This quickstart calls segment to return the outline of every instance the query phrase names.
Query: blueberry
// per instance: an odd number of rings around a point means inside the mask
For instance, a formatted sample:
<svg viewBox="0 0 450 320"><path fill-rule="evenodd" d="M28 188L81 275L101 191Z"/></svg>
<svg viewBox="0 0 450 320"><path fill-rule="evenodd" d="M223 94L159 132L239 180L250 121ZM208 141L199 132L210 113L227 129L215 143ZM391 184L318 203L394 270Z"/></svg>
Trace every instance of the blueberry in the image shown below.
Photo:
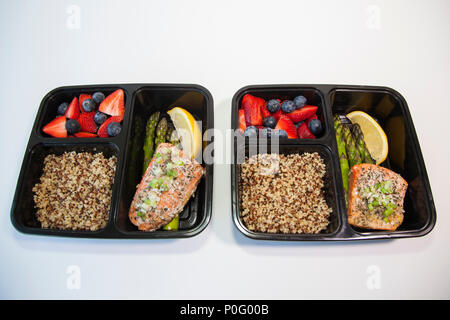
<svg viewBox="0 0 450 320"><path fill-rule="evenodd" d="M307 100L304 96L300 95L300 96L295 97L293 101L296 107L296 109L299 109L304 107L307 101Z"/></svg>
<svg viewBox="0 0 450 320"><path fill-rule="evenodd" d="M120 123L116 122L112 121L114 122L109 123L107 127L107 132L110 137L114 137L118 135L121 131L121 127Z"/></svg>
<svg viewBox="0 0 450 320"><path fill-rule="evenodd" d="M263 119L263 126L266 127L271 128L275 128L276 124L277 124L277 120L272 116L270 116Z"/></svg>
<svg viewBox="0 0 450 320"><path fill-rule="evenodd" d="M280 110L281 109L281 105L279 101L274 99L270 99L267 104L267 109L270 111L268 112L274 113Z"/></svg>
<svg viewBox="0 0 450 320"><path fill-rule="evenodd" d="M86 112L92 112L95 108L95 104L93 100L91 99L85 99L82 104L82 109Z"/></svg>
<svg viewBox="0 0 450 320"><path fill-rule="evenodd" d="M295 105L293 101L289 100L285 100L282 104L281 107L282 111L286 113L290 113L294 111L295 109Z"/></svg>
<svg viewBox="0 0 450 320"><path fill-rule="evenodd" d="M270 128L264 128L260 130L260 137L265 138L271 138L272 134L272 133L274 130Z"/></svg>
<svg viewBox="0 0 450 320"><path fill-rule="evenodd" d="M92 95L92 99L97 105L99 104L105 99L105 95L101 92L96 92Z"/></svg>
<svg viewBox="0 0 450 320"><path fill-rule="evenodd" d="M103 124L106 120L108 116L105 114L99 111L98 110L94 116L94 120L97 125L99 125Z"/></svg>
<svg viewBox="0 0 450 320"><path fill-rule="evenodd" d="M309 130L316 136L321 134L323 129L322 126L321 121L318 119L313 119L309 122L308 126Z"/></svg>
<svg viewBox="0 0 450 320"><path fill-rule="evenodd" d="M66 112L69 105L67 102L63 102L65 103L61 103L58 107L57 112L58 115L64 115Z"/></svg>
<svg viewBox="0 0 450 320"><path fill-rule="evenodd" d="M68 133L69 134L73 134L79 132L81 127L79 122L77 120L71 119L67 119L65 126Z"/></svg>
<svg viewBox="0 0 450 320"><path fill-rule="evenodd" d="M285 130L277 129L278 130L274 130L273 134L274 136L278 136L279 138L286 139L288 138L288 135L286 131Z"/></svg>
<svg viewBox="0 0 450 320"><path fill-rule="evenodd" d="M258 128L257 128L254 126L250 126L245 129L244 134L247 137L257 137L258 135Z"/></svg>

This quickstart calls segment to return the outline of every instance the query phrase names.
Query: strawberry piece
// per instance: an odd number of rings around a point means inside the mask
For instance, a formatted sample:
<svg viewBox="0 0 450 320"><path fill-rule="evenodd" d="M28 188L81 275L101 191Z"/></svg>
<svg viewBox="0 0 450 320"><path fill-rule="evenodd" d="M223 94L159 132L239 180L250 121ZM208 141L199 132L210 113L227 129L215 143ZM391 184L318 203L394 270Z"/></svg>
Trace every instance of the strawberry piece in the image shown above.
<svg viewBox="0 0 450 320"><path fill-rule="evenodd" d="M108 115L120 117L120 123L123 119L124 113L125 112L124 103L124 93L122 89L118 89L106 97L101 103L98 110Z"/></svg>
<svg viewBox="0 0 450 320"><path fill-rule="evenodd" d="M261 106L265 104L265 100L261 98L256 97L246 93L242 100L242 107L244 111L246 123L247 126L253 126L262 125L263 117L261 111Z"/></svg>
<svg viewBox="0 0 450 320"><path fill-rule="evenodd" d="M280 115L285 114L281 109L271 115L274 117L275 117L276 120L279 120L280 116Z"/></svg>
<svg viewBox="0 0 450 320"><path fill-rule="evenodd" d="M287 115L282 114L280 116L276 126L275 129L276 130L278 129L286 131L289 139L296 139L297 137L297 131L295 125Z"/></svg>
<svg viewBox="0 0 450 320"><path fill-rule="evenodd" d="M267 108L267 103L265 103L260 107L263 119L272 115L270 112Z"/></svg>
<svg viewBox="0 0 450 320"><path fill-rule="evenodd" d="M84 112L79 116L78 121L80 124L80 128L82 132L96 133L97 131L97 124L95 123L94 118L96 112L94 111L92 112Z"/></svg>
<svg viewBox="0 0 450 320"><path fill-rule="evenodd" d="M84 137L87 138L94 138L98 136L94 133L86 132L79 132L74 134L75 137L84 138Z"/></svg>
<svg viewBox="0 0 450 320"><path fill-rule="evenodd" d="M244 111L243 109L239 109L238 114L239 112L239 125L241 132L244 132L246 128L246 124Z"/></svg>
<svg viewBox="0 0 450 320"><path fill-rule="evenodd" d="M311 106L307 105L300 109L295 110L292 112L288 114L289 118L295 123L305 120L313 116L316 112L318 108L317 106Z"/></svg>
<svg viewBox="0 0 450 320"><path fill-rule="evenodd" d="M79 108L81 113L85 112L82 107L82 104L84 100L88 99L92 99L92 96L88 94L80 94L79 99Z"/></svg>
<svg viewBox="0 0 450 320"><path fill-rule="evenodd" d="M302 139L315 139L316 137L310 131L307 126L306 122L304 122L297 128L298 137Z"/></svg>
<svg viewBox="0 0 450 320"><path fill-rule="evenodd" d="M78 100L75 96L72 101L69 105L66 111L65 116L66 118L73 119L77 120L80 114L80 109L79 105Z"/></svg>
<svg viewBox="0 0 450 320"><path fill-rule="evenodd" d="M42 130L47 134L54 137L62 138L66 138L68 134L67 135L66 124L66 117L64 116L59 116L53 120L45 126L44 126Z"/></svg>
<svg viewBox="0 0 450 320"><path fill-rule="evenodd" d="M100 137L105 138L109 137L107 130L107 126L112 122L119 122L119 124L122 120L122 118L118 116L114 116L109 118L98 128L97 135Z"/></svg>

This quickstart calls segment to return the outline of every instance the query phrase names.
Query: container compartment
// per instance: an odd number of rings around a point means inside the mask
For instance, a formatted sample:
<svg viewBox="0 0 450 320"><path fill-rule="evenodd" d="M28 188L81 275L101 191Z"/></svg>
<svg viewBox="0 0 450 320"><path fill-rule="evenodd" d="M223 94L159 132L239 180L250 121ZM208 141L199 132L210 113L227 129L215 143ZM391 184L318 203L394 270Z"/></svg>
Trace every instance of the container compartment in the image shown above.
<svg viewBox="0 0 450 320"><path fill-rule="evenodd" d="M323 145L314 144L302 145L297 145L279 144L278 150L272 149L270 143L262 151L257 153L274 153L287 155L290 154L299 154L317 152L323 160L326 166L326 173L324 179L325 186L324 188L327 205L333 210L329 217L330 222L327 229L318 234L299 234L267 233L250 231L245 225L240 216L240 191L239 180L240 168L237 154L235 151L232 169L232 204L233 218L236 225L241 232L248 237L256 239L269 240L330 240L334 238L341 228L341 215L339 211L338 198L336 186L335 165L332 159L332 152L330 148ZM241 145L240 147L245 149L245 156L253 155L257 146L246 144L245 146Z"/></svg>
<svg viewBox="0 0 450 320"><path fill-rule="evenodd" d="M35 133L40 137L54 139L58 139L45 134L42 130L43 127L52 120L57 117L57 109L60 104L64 102L70 103L74 97L79 98L79 94L92 94L98 91L103 92L107 96L118 89L123 89L125 96L125 112L124 119L121 126L125 127L125 122L127 121L129 112L128 94L127 90L123 87L117 86L99 85L97 86L84 86L64 87L56 88L47 94L42 101L40 111L37 117L37 122L35 128ZM120 137L123 133L124 129L122 131L116 138ZM106 139L104 138L95 138L98 139Z"/></svg>
<svg viewBox="0 0 450 320"><path fill-rule="evenodd" d="M242 99L245 94L250 94L264 99L267 101L271 99L292 100L299 95L304 95L307 99L307 105L318 106L317 115L322 122L323 130L322 134L315 139L311 139L312 142L322 140L328 135L330 129L329 118L325 105L324 97L321 91L314 87L295 85L252 85L241 89L233 96L232 119L232 128L235 129L239 128L238 119L238 109L241 107ZM287 139L286 143L296 144L299 140L306 141L310 139Z"/></svg>
<svg viewBox="0 0 450 320"><path fill-rule="evenodd" d="M42 229L36 218L36 211L34 204L32 188L38 183L43 172L44 162L45 157L50 154L60 155L66 152L76 151L77 152L103 153L108 158L114 155L118 156L119 151L117 145L110 143L86 143L82 145L74 143L55 144L51 143L40 143L31 147L26 154L22 166L22 170L19 179L11 212L11 218L14 226L19 230L26 233L32 233L65 236L82 236L91 237L100 236L111 229L111 223L114 212L118 187L118 179L119 159L116 165L115 181L112 190L112 196L110 208L108 225L104 229L96 231L85 231L79 230L75 231L52 229Z"/></svg>
<svg viewBox="0 0 450 320"><path fill-rule="evenodd" d="M406 103L400 94L389 88L365 88L361 89L351 88L334 89L330 93L330 100L333 114L345 114L357 110L364 111L377 120L387 135L389 146L388 159L380 165L399 173L408 183L408 188L405 196L404 205L405 214L403 223L396 231L392 232L369 230L352 227L355 232L364 235L382 234L391 235L423 235L431 231L435 223L435 210L426 171L413 124Z"/></svg>
<svg viewBox="0 0 450 320"><path fill-rule="evenodd" d="M192 236L202 231L210 221L212 201L212 164L202 164L206 169L206 173L202 178L196 190L195 195L190 200L180 215L179 230L175 231L158 230L153 232L147 232L139 231L129 220L128 214L130 205L142 176L143 152L142 148L145 136L145 124L150 115L157 111L161 111L161 116L165 115L169 120L170 118L165 112L176 106L184 108L192 114L197 121L201 121L202 134L208 129L213 128L213 119L212 98L207 90L199 86L156 85L138 88L133 97L133 104L127 149L118 212L115 223L118 230L127 237L146 238L172 238ZM204 143L204 147L211 142Z"/></svg>

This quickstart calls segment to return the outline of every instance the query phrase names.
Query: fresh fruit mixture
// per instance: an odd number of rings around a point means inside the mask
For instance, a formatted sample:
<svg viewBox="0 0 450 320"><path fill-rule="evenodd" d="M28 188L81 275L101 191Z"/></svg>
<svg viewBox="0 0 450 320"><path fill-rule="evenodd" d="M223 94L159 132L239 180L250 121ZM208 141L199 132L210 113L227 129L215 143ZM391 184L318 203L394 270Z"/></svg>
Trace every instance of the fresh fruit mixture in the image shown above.
<svg viewBox="0 0 450 320"><path fill-rule="evenodd" d="M121 132L123 119L125 110L124 107L124 93L122 89L118 89L105 97L104 93L100 92L95 92L92 96L84 93L80 94L78 98L74 97L70 103L66 102L61 103L57 109L57 117L42 128L43 132L53 137L63 138L70 137L87 138L100 137L104 138L117 136Z"/></svg>
<svg viewBox="0 0 450 320"><path fill-rule="evenodd" d="M307 100L304 96L300 95L291 100L272 99L268 101L250 94L246 94L242 100L241 108L239 110L239 127L246 137L258 137L269 138L273 137L293 139L314 139L322 134L324 130L321 120L317 116L318 107L306 104Z"/></svg>

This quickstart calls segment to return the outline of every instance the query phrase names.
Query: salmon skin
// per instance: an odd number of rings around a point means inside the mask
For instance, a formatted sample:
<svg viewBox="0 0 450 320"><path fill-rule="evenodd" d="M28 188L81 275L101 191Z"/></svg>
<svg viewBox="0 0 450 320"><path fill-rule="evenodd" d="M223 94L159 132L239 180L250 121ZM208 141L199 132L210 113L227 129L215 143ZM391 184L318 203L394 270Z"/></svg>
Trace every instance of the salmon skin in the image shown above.
<svg viewBox="0 0 450 320"><path fill-rule="evenodd" d="M371 164L360 164L352 167L349 180L348 223L359 228L394 231L402 224L404 217L403 203L408 184L400 175L386 168Z"/></svg>
<svg viewBox="0 0 450 320"><path fill-rule="evenodd" d="M155 231L170 222L176 215L180 213L195 191L204 171L203 167L196 161L185 156L182 151L175 146L169 143L161 143L157 148L152 159L149 164L141 181L138 186L129 210L129 218L132 223L137 226L139 230L146 231Z"/></svg>

